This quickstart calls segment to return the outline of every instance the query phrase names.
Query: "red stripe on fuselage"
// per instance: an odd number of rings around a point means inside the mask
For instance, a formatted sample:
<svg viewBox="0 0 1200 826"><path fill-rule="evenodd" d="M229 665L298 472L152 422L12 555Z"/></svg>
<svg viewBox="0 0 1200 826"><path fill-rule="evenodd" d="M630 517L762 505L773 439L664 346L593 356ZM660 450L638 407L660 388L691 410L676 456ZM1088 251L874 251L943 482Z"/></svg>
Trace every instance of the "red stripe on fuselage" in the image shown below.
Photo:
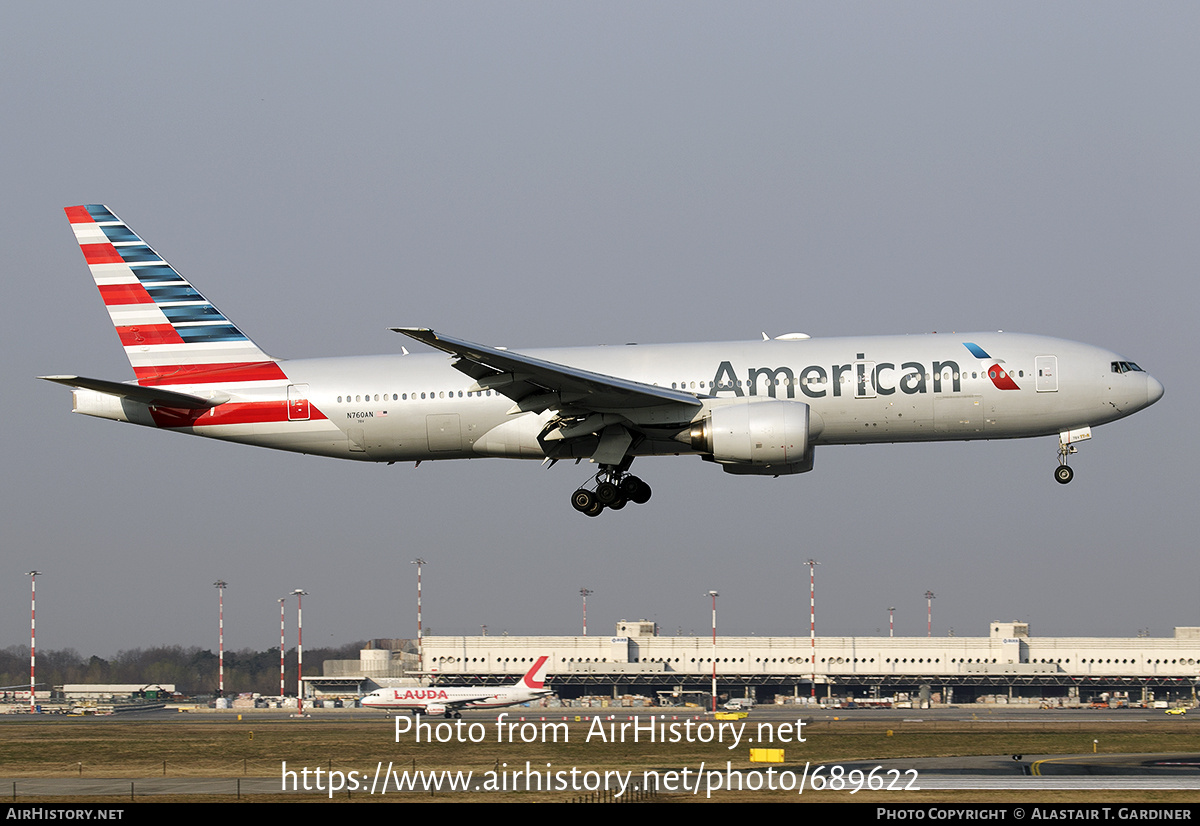
<svg viewBox="0 0 1200 826"><path fill-rule="evenodd" d="M94 220L88 212L84 205L63 208L66 214L70 223L94 223Z"/></svg>
<svg viewBox="0 0 1200 826"><path fill-rule="evenodd" d="M97 286L106 306L117 306L135 304L153 304L154 300L141 284L109 284Z"/></svg>
<svg viewBox="0 0 1200 826"><path fill-rule="evenodd" d="M116 328L123 346L166 344L183 344L183 340L171 324L151 325L125 326Z"/></svg>
<svg viewBox="0 0 1200 826"><path fill-rule="evenodd" d="M260 423L288 423L288 403L283 399L265 402L228 403L206 410L186 410L162 407L153 407L149 409L157 426L161 428L183 428ZM322 420L327 418L317 408L311 407L310 420Z"/></svg>
<svg viewBox="0 0 1200 826"><path fill-rule="evenodd" d="M286 375L275 361L246 363L214 364L161 365L134 368L138 383L144 386L180 384L225 383L287 379Z"/></svg>
<svg viewBox="0 0 1200 826"><path fill-rule="evenodd" d="M113 245L109 243L96 243L92 244L81 244L80 246L88 265L111 263L123 263L123 260Z"/></svg>

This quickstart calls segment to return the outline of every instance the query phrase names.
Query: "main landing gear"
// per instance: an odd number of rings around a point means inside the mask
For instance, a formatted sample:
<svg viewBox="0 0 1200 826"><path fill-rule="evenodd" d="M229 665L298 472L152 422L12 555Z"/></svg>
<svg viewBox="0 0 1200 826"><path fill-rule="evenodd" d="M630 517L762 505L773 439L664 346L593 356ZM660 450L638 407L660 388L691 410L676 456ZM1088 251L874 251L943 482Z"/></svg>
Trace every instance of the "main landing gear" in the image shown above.
<svg viewBox="0 0 1200 826"><path fill-rule="evenodd" d="M620 510L628 503L643 504L650 499L652 492L650 486L637 477L627 473L628 461L621 466L604 466L593 478L595 485L595 491L582 487L571 495L572 506L578 511L590 517L598 516L604 509Z"/></svg>

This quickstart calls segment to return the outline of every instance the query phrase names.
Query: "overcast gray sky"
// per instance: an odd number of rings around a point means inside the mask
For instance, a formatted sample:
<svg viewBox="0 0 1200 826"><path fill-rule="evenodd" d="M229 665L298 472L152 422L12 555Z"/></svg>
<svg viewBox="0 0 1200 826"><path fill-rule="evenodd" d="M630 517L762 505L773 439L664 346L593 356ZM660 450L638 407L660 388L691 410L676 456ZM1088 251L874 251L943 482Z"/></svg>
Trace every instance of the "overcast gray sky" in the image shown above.
<svg viewBox="0 0 1200 826"><path fill-rule="evenodd" d="M425 622L436 633L577 634L580 586L590 588L591 633L610 633L616 619L652 618L669 634L706 631L709 589L718 589L724 634L807 634L807 558L818 558L819 633L886 634L887 606L896 606L897 634L925 633L925 590L935 591L934 634L984 635L989 619L1026 619L1036 635L1129 635L1200 623L1197 561L1197 393L1184 367L1199 300L1200 7L1193 3L271 3L118 3L14 5L0 34L6 273L3 283L3 559L0 646L28 643L28 569L39 568L39 646L99 654L163 643L216 646L214 579L226 579L226 646L267 648L277 641L278 596L304 586L310 644L415 633L415 555L425 557ZM71 415L69 392L32 377L61 372L124 380L133 377L61 209L64 205L105 202L267 350L282 357L394 352L404 343L386 327L415 324L510 348L573 344L750 339L800 330L815 336L994 329L1050 334L1108 347L1141 364L1167 387L1163 401L1132 418L1100 428L1077 456L1072 485L1054 484L1055 439L818 449L813 473L784 479L734 478L695 458L639 460L634 470L654 486L653 502L592 520L573 512L567 498L591 469L494 460L377 467L211 442Z"/></svg>

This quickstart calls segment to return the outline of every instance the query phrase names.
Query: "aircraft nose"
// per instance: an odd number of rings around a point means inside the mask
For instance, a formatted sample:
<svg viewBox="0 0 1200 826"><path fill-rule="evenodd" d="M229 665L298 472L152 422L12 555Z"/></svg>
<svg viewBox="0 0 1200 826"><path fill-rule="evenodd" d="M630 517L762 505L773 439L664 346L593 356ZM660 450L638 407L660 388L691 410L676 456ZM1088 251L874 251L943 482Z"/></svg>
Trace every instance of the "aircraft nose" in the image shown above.
<svg viewBox="0 0 1200 826"><path fill-rule="evenodd" d="M1151 376L1147 376L1147 405L1151 405L1158 401L1164 394L1164 388L1162 384Z"/></svg>

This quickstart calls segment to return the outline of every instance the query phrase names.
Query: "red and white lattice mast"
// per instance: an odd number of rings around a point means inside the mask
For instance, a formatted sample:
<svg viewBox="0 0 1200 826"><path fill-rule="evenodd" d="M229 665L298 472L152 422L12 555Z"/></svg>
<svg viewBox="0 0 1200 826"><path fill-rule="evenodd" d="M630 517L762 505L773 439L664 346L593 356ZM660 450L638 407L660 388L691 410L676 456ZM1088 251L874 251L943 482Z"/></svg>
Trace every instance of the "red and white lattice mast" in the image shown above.
<svg viewBox="0 0 1200 826"><path fill-rule="evenodd" d="M291 594L297 596L298 602L298 685L297 693L298 709L298 715L303 715L303 685L302 662L302 596L308 593L302 589L296 589Z"/></svg>
<svg viewBox="0 0 1200 826"><path fill-rule="evenodd" d="M815 566L821 563L811 559L804 563L810 567L810 638L811 660L811 673L810 696L815 703L816 654L815 649Z"/></svg>
<svg viewBox="0 0 1200 826"><path fill-rule="evenodd" d="M716 630L717 626L716 605L717 591L713 590L706 593L712 598L712 676L711 680L712 702L712 711L715 713L717 706L717 680L716 676L717 660L717 645Z"/></svg>
<svg viewBox="0 0 1200 826"><path fill-rule="evenodd" d="M285 693L285 608L286 598L278 598L280 606L280 697L282 703Z"/></svg>
<svg viewBox="0 0 1200 826"><path fill-rule="evenodd" d="M423 653L422 601L422 566L428 563L422 558L419 557L409 563L417 566L417 616L418 632L417 637L418 659L418 672L424 672Z"/></svg>
<svg viewBox="0 0 1200 826"><path fill-rule="evenodd" d="M35 690L36 684L35 678L36 650L36 578L42 572L34 570L26 573L31 577L31 635L30 658L30 689L29 710L31 714L36 712Z"/></svg>
<svg viewBox="0 0 1200 826"><path fill-rule="evenodd" d="M583 636L587 637L587 608L586 604L587 596L595 592L594 591L586 588L581 588L579 592L582 598L582 618Z"/></svg>
<svg viewBox="0 0 1200 826"><path fill-rule="evenodd" d="M212 584L218 589L219 595L219 674L218 697L224 697L223 666L223 590L227 587L227 583L223 580L218 580Z"/></svg>

